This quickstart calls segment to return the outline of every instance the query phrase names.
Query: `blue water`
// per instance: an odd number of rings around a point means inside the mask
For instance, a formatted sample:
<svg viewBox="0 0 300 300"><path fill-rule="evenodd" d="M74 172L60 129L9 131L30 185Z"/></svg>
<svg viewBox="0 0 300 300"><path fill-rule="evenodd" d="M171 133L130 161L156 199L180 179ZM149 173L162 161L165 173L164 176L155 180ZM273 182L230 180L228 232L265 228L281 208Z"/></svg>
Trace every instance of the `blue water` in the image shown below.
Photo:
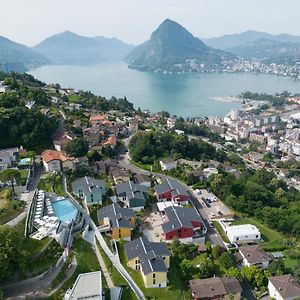
<svg viewBox="0 0 300 300"><path fill-rule="evenodd" d="M254 74L245 73L225 74L162 74L145 72L129 69L126 64L122 63L91 66L46 66L30 71L35 77L47 83L58 83L64 87L72 87L76 89L89 90L96 94L110 98L111 96L122 97L126 96L128 100L134 104L136 108L149 109L153 112L164 110L168 111L179 116L187 117L216 115L223 116L233 108L240 105L238 102L226 103L213 100L214 97L236 96L243 92L247 91L273 93L280 92L287 90L294 93L300 93L300 81L295 81L291 79L278 77L274 75Z"/></svg>
<svg viewBox="0 0 300 300"><path fill-rule="evenodd" d="M77 215L78 210L77 209L68 198L63 200L59 200L54 202L52 202L53 209L57 218L64 222L68 222L72 220L75 220Z"/></svg>

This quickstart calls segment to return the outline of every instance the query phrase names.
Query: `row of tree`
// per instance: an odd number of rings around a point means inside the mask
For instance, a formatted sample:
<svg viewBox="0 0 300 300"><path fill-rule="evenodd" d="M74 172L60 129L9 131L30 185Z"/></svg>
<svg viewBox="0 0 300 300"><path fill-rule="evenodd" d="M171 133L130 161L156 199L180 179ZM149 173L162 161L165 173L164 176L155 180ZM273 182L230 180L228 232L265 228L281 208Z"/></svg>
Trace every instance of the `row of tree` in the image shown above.
<svg viewBox="0 0 300 300"><path fill-rule="evenodd" d="M286 183L282 180L278 180L274 173L263 169L259 169L254 172L248 170L244 172L241 177L237 179L226 171L210 177L208 184L214 193L228 205L237 211L255 217L268 226L283 233L296 236L300 234L300 192L293 188L288 188Z"/></svg>
<svg viewBox="0 0 300 300"><path fill-rule="evenodd" d="M187 136L183 135L178 135L171 132L164 132L152 131L150 132L141 132L132 137L129 144L129 147L132 159L137 162L148 164L152 164L156 160L168 157L175 159L183 158L192 160L213 159L217 159L220 153L210 144L201 140L189 140Z"/></svg>

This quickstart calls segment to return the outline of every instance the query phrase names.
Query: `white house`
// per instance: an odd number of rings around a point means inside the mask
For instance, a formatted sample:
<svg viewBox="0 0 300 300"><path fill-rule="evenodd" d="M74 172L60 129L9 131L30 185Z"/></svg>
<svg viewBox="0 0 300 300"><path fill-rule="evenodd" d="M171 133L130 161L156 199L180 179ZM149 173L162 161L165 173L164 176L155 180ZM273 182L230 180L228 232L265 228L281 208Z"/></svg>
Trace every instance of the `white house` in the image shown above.
<svg viewBox="0 0 300 300"><path fill-rule="evenodd" d="M74 159L75 158L66 156L65 154L59 151L51 150L45 150L42 154L42 156L43 164L47 172L59 172L63 170L75 170L75 166Z"/></svg>
<svg viewBox="0 0 300 300"><path fill-rule="evenodd" d="M4 93L8 91L9 90L9 86L5 85L4 86L2 82L0 82L0 93Z"/></svg>
<svg viewBox="0 0 300 300"><path fill-rule="evenodd" d="M172 169L177 167L177 163L179 162L172 160L162 160L159 162L162 170L164 171L168 171Z"/></svg>
<svg viewBox="0 0 300 300"><path fill-rule="evenodd" d="M243 261L243 265L247 266L249 267L254 265L255 266L262 269L267 269L269 265L269 264L272 260L272 257L267 253L258 245L246 245L248 246L243 246L239 248L239 253L241 254Z"/></svg>
<svg viewBox="0 0 300 300"><path fill-rule="evenodd" d="M251 241L259 241L261 238L261 234L259 230L256 226L249 224L243 224L241 225L237 225L229 226L225 228L225 232L227 235L231 243L245 243Z"/></svg>
<svg viewBox="0 0 300 300"><path fill-rule="evenodd" d="M15 163L16 163L20 153L23 149L22 145L19 149L19 147L6 149L0 150L0 165L7 165L5 166L10 167Z"/></svg>
<svg viewBox="0 0 300 300"><path fill-rule="evenodd" d="M300 297L300 286L296 279L292 276L292 275L289 274L285 275L276 276L269 278L268 287L270 297L271 297L277 300L288 300L299 299Z"/></svg>

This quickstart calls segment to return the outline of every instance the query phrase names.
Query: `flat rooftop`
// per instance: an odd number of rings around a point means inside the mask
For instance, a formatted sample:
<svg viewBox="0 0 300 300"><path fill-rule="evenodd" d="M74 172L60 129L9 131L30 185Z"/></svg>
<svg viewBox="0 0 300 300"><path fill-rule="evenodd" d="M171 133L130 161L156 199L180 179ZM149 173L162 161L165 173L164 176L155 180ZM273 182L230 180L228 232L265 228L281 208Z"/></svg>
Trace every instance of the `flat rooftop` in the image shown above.
<svg viewBox="0 0 300 300"><path fill-rule="evenodd" d="M90 300L102 300L102 291L101 272L99 271L97 272L93 272L80 274L77 278L75 283L72 289L69 300L77 300L81 299Z"/></svg>
<svg viewBox="0 0 300 300"><path fill-rule="evenodd" d="M250 224L242 224L240 225L234 225L226 227L227 234L230 233L233 235L237 235L252 234L260 234L260 233L259 229L255 226Z"/></svg>

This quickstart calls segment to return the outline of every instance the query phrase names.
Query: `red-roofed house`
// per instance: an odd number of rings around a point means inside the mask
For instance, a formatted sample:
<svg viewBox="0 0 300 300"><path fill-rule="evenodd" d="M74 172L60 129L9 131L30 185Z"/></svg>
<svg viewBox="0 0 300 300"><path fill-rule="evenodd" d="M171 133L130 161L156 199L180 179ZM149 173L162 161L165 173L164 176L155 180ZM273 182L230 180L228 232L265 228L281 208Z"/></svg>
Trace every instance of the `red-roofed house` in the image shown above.
<svg viewBox="0 0 300 300"><path fill-rule="evenodd" d="M90 122L92 126L98 126L102 124L103 122L108 121L108 116L106 115L97 115L95 116L91 116L90 118Z"/></svg>
<svg viewBox="0 0 300 300"><path fill-rule="evenodd" d="M58 172L64 170L75 170L74 157L69 157L67 156L62 152L54 150L45 150L42 154L43 164L47 172L51 172L56 171Z"/></svg>

